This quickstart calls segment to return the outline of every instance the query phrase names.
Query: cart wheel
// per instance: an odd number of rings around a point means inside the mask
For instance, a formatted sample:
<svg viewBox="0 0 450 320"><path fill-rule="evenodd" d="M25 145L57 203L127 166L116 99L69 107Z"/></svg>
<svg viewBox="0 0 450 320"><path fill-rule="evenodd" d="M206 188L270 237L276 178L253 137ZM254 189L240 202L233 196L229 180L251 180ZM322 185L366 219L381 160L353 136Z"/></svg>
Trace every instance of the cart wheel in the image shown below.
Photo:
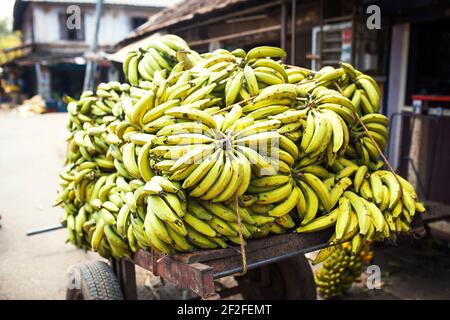
<svg viewBox="0 0 450 320"><path fill-rule="evenodd" d="M311 267L303 254L295 257L248 271L247 274L241 277L236 277L242 295L244 299L255 300L278 299L303 300L316 300L316 288Z"/></svg>
<svg viewBox="0 0 450 320"><path fill-rule="evenodd" d="M69 280L66 296L66 300L123 300L123 297L119 283L111 267L107 263L100 261L93 261L91 262L81 263L74 266L70 269Z"/></svg>

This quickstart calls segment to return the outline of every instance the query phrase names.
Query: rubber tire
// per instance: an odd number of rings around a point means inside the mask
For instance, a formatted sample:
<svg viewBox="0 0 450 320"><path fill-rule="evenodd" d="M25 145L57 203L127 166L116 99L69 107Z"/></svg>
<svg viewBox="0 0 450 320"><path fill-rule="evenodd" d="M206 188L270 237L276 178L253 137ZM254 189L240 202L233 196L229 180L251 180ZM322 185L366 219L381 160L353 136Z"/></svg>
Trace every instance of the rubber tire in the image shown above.
<svg viewBox="0 0 450 320"><path fill-rule="evenodd" d="M241 288L242 297L247 300L317 300L317 293L312 270L304 255L300 255L295 257L271 264L255 269L249 270L245 276L235 278ZM261 283L261 278L263 273L269 274L269 283L265 284Z"/></svg>
<svg viewBox="0 0 450 320"><path fill-rule="evenodd" d="M107 263L100 261L91 261L74 265L70 272L69 286L67 287L66 300L123 300L123 295L118 280L111 267ZM73 285L76 280L77 285Z"/></svg>

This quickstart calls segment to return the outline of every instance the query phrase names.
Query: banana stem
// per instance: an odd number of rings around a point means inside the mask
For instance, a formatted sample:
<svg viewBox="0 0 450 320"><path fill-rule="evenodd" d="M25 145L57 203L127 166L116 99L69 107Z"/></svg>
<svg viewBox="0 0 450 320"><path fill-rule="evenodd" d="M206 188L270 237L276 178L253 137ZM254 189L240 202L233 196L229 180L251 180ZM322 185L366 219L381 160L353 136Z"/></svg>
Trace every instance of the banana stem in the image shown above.
<svg viewBox="0 0 450 320"><path fill-rule="evenodd" d="M235 274L238 276L242 276L246 274L247 272L247 260L245 246L243 237L242 226L239 201L237 193L235 195L235 201L237 218L237 222L239 229L239 234L242 262L242 272Z"/></svg>
<svg viewBox="0 0 450 320"><path fill-rule="evenodd" d="M369 138L376 148L378 152L387 166L388 168L394 176L399 186L400 192L400 198L403 202L403 188L401 183L395 171L390 163L385 156L378 144L372 136L367 128L364 123L356 112L354 112L355 115L358 121L361 125Z"/></svg>

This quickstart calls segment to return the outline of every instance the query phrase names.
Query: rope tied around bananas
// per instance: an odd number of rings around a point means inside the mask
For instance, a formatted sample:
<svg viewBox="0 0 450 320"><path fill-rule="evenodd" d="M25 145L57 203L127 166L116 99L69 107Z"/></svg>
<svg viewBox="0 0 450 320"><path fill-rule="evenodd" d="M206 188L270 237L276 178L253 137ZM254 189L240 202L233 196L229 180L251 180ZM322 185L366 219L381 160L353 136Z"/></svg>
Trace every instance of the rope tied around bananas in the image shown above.
<svg viewBox="0 0 450 320"><path fill-rule="evenodd" d="M214 115L222 113L225 111L228 111L232 109L235 105L239 105L243 103L245 103L254 99L257 96L252 96L240 101L226 107L212 113L211 115Z"/></svg>
<svg viewBox="0 0 450 320"><path fill-rule="evenodd" d="M387 166L389 170L394 176L399 186L400 194L400 199L404 200L403 199L403 187L395 171L390 163L386 157L376 141L370 133L358 113L353 110L353 113L359 123L363 128L368 137L374 145L377 150L379 154L382 158L384 162ZM335 82L334 84L338 91L342 93L342 91L339 85Z"/></svg>
<svg viewBox="0 0 450 320"><path fill-rule="evenodd" d="M237 218L237 222L239 230L240 250L242 261L242 272L234 274L236 275L234 276L242 276L246 274L247 272L247 261L245 245L242 229L242 223L241 219L239 201L237 193L235 195L235 202Z"/></svg>
<svg viewBox="0 0 450 320"><path fill-rule="evenodd" d="M372 136L362 120L361 119L357 112L353 112L356 117L356 118L363 128L369 138L376 148L378 152L387 166L389 170L394 176L399 186L400 194L400 199L404 200L403 199L403 187L395 171L390 163L386 157L376 141Z"/></svg>

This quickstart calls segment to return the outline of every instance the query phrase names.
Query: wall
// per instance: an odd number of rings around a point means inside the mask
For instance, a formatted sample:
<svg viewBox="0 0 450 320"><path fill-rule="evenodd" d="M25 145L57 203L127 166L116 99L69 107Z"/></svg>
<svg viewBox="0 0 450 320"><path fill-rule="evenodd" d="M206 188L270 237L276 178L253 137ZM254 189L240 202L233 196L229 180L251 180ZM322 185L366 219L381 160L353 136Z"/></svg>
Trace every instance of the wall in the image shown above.
<svg viewBox="0 0 450 320"><path fill-rule="evenodd" d="M59 5L38 3L34 3L28 6L24 26L24 38L31 43L31 11L34 28L34 43L56 43L60 42L60 27L59 14L66 11L67 5ZM100 46L112 46L121 40L132 30L131 17L147 17L159 10L152 8L138 8L126 6L119 6L113 7L109 6L105 6L103 12L100 28L98 41ZM82 24L85 29L85 38L84 42L91 43L94 35L95 23L95 6L80 6L83 19Z"/></svg>

